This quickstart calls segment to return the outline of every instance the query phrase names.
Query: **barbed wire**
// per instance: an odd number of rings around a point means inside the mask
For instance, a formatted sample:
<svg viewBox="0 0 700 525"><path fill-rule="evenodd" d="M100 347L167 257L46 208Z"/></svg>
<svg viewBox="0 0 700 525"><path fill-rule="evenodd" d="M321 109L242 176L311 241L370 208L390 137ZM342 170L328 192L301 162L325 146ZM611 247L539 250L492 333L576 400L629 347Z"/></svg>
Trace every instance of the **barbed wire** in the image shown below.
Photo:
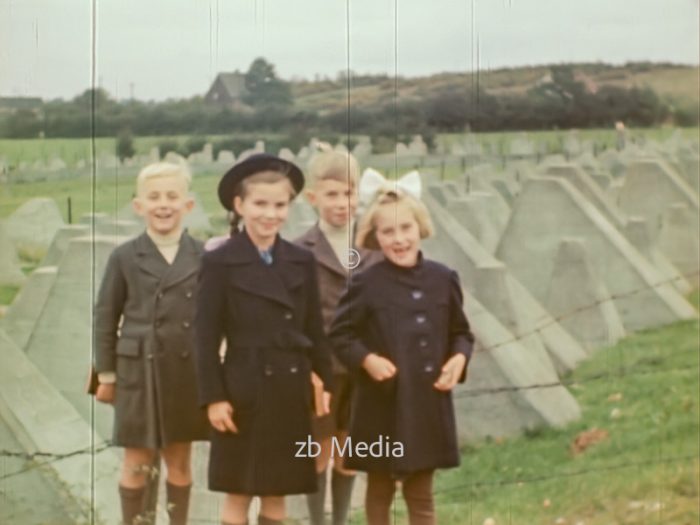
<svg viewBox="0 0 700 525"><path fill-rule="evenodd" d="M700 369L700 365L690 367L686 366L649 370L640 370L633 373L626 372L627 368L635 369L635 366L620 369L616 372L600 373L577 379L547 383L518 386L508 386L459 392L454 394L453 398L473 397L495 393L500 393L534 389L573 385L604 379L614 376L619 377L624 377L675 372L688 372ZM114 446L108 441L96 447L89 446L66 453L56 453L40 451L32 452L25 452L0 449L0 457L17 458L29 461L45 458L49 460L36 466L42 466L50 463L82 454L89 453L96 454ZM674 356L699 353L694 349L673 353ZM0 476L0 480L10 477L15 474L7 476Z"/></svg>
<svg viewBox="0 0 700 525"><path fill-rule="evenodd" d="M624 368L618 368L616 372L603 372L580 378L550 382L516 386L505 386L461 391L453 394L455 399L518 391L557 387L574 385L614 377L626 377L632 375L641 375L680 371L697 370L700 366L690 367L684 367L639 371L631 374ZM620 294L616 294L604 299L598 300L592 304L579 307L559 316L553 317L544 324L540 324L535 330L519 334L517 337L482 348L482 352L489 351L513 343L540 332L543 329L588 309L594 308L608 301L628 297L658 287L667 285L675 281L700 274L700 272L691 272L691 273L661 281L651 285ZM89 446L72 452L60 454L40 451L30 453L5 450L0 450L0 457L12 457L21 458L28 461L33 461L40 458L46 458L50 460L36 465L41 466L56 461L84 453L101 452L112 445L107 442L96 448ZM694 350L682 352L675 352L673 356L691 353L698 353ZM16 474L11 474L4 476L0 476L1 481Z"/></svg>
<svg viewBox="0 0 700 525"><path fill-rule="evenodd" d="M0 450L0 457L4 457L22 459L28 462L35 462L20 470L0 476L0 482L25 473L38 468L49 465L58 461L85 454L90 454L93 456L102 452L113 446L110 442L106 442L96 447L92 445L66 453L56 453L40 451L32 452L31 453L6 450ZM44 457L46 461L36 462Z"/></svg>
<svg viewBox="0 0 700 525"><path fill-rule="evenodd" d="M522 332L512 338L487 346L482 346L481 351L490 351L522 340L533 335L539 334L542 330L575 316L584 311L595 308L611 301L627 298L640 293L671 284L671 283L700 275L700 271L694 271L648 285L644 287L631 290L627 292L612 294L605 298L596 300L592 303L575 308L557 316L552 316L548 318L539 318L538 323L545 321L541 324L538 324L534 329L527 332ZM473 318L480 315L477 313Z"/></svg>
<svg viewBox="0 0 700 525"><path fill-rule="evenodd" d="M579 378L516 386L507 386L458 391L452 397L459 399L529 390L572 386L617 377L625 377L683 371L696 371L700 366L687 366L648 370L637 370L641 362L629 367L618 367L613 371L601 372ZM479 352L486 352L517 342L534 335L540 335L541 331L588 310L596 308L605 303L626 298L699 275L700 272L696 271L674 277L626 292L609 295L590 304L578 307L557 316L540 317L537 321L534 329L489 346L482 346ZM502 486L523 483L528 483L567 478L598 472L612 471L627 468L699 458L692 455L633 462L544 476L534 476L514 479L477 481L446 488L435 491L434 495L460 490L485 486ZM110 442L106 442L97 447L89 446L66 453L57 453L38 451L30 453L7 450L0 450L0 457L21 459L31 463L20 470L0 476L0 481L4 481L61 460L85 454L97 454L113 446ZM676 352L670 357L698 352L694 349L682 352ZM301 522L309 522L309 518L302 518ZM355 507L351 510L361 510L362 507Z"/></svg>
<svg viewBox="0 0 700 525"><path fill-rule="evenodd" d="M632 373L625 371L630 368L635 369L634 365L631 367L617 367L615 372L601 372L576 379L574 378L544 383L540 383L518 386L507 386L477 389L471 390L463 390L453 393L453 399L457 399L469 397L479 397L479 396L518 391L570 386L596 381L618 377L624 377L665 373L672 372L688 371L699 370L700 364L693 366L672 367L660 369L646 370L642 370ZM688 350L675 352L673 356L692 354L700 354L696 348ZM644 364L643 360L640 364Z"/></svg>

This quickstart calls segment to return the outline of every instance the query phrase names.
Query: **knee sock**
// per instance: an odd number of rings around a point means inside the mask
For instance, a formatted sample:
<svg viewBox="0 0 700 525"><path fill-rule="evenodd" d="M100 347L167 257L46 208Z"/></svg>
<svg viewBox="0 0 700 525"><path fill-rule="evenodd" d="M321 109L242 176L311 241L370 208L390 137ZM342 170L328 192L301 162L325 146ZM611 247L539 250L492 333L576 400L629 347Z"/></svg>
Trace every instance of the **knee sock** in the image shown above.
<svg viewBox="0 0 700 525"><path fill-rule="evenodd" d="M379 473L368 473L367 480L367 488L365 502L365 508L367 521L368 525L390 525L390 510L395 490L395 481L389 474Z"/></svg>
<svg viewBox="0 0 700 525"><path fill-rule="evenodd" d="M408 509L410 525L435 525L435 516L432 490L433 470L415 473L409 476L403 481L403 494Z"/></svg>
<svg viewBox="0 0 700 525"><path fill-rule="evenodd" d="M191 485L182 486L176 485L166 482L167 509L170 520L170 525L186 525L187 521L191 487Z"/></svg>
<svg viewBox="0 0 700 525"><path fill-rule="evenodd" d="M314 493L306 495L307 506L309 514L309 518L311 525L325 525L325 502L327 479L326 469L322 472L318 473L317 486L317 491Z"/></svg>
<svg viewBox="0 0 700 525"><path fill-rule="evenodd" d="M345 475L333 469L331 480L332 502L333 525L345 525L347 521L348 513L350 506L352 493L355 477L355 475Z"/></svg>
<svg viewBox="0 0 700 525"><path fill-rule="evenodd" d="M119 491L122 513L122 521L124 525L133 525L136 518L140 516L143 510L144 503L145 487L135 488L128 488L120 485L119 487Z"/></svg>

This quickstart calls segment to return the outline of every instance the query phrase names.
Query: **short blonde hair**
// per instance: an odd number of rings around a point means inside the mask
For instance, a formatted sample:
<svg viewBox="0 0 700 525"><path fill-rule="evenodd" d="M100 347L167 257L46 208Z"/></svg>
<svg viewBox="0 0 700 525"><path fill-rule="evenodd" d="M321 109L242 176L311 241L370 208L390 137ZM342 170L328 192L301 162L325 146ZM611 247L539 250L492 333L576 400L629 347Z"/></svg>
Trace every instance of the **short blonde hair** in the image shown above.
<svg viewBox="0 0 700 525"><path fill-rule="evenodd" d="M188 167L184 164L178 164L167 162L157 162L145 166L138 174L136 183L137 187L137 194L143 188L143 184L148 180L156 178L173 177L180 178L185 185L186 191L189 192L192 177Z"/></svg>
<svg viewBox="0 0 700 525"><path fill-rule="evenodd" d="M262 183L272 184L282 181L287 181L290 193L290 200L294 199L296 195L296 192L290 179L285 172L273 170L265 170L253 174L246 177L239 182L234 189L233 194L234 198L237 196L244 200L246 197L250 186L255 184Z"/></svg>
<svg viewBox="0 0 700 525"><path fill-rule="evenodd" d="M376 226L375 221L378 210L383 206L392 205L405 204L412 213L419 227L420 238L423 239L430 237L435 233L430 215L424 203L401 191L388 190L378 194L360 220L358 226L355 241L356 246L368 249L379 249L380 247L376 238Z"/></svg>
<svg viewBox="0 0 700 525"><path fill-rule="evenodd" d="M332 151L322 151L314 155L310 160L307 167L307 172L312 188L319 182L325 180L334 180L339 182L346 183L352 188L356 187L360 174L360 170L359 163L353 155L347 152L331 150Z"/></svg>

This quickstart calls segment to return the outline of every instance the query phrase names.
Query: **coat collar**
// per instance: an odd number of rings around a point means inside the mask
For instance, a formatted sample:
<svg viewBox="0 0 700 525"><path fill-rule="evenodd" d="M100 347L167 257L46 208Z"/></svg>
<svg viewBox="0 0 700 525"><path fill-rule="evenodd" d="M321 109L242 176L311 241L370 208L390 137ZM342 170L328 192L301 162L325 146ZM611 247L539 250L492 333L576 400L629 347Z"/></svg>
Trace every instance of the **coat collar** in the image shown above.
<svg viewBox="0 0 700 525"><path fill-rule="evenodd" d="M422 251L418 251L418 257L417 264L412 267L405 267L394 264L388 258L384 258L382 264L385 270L390 273L397 281L410 286L414 286L425 278L425 263Z"/></svg>
<svg viewBox="0 0 700 525"><path fill-rule="evenodd" d="M318 263L342 277L347 277L348 273L342 265L324 234L320 228L317 222L301 240L306 247L313 253Z"/></svg>
<svg viewBox="0 0 700 525"><path fill-rule="evenodd" d="M151 238L145 232L135 239L136 261L137 265L145 272L160 280L159 289L163 290L172 286L189 277L198 270L200 252L195 241L187 232L183 231L176 256L172 264L168 264Z"/></svg>
<svg viewBox="0 0 700 525"><path fill-rule="evenodd" d="M347 278L350 272L346 270L338 259L329 242L317 223L296 242L300 242L312 252L319 263L343 278ZM360 271L373 264L380 261L384 258L381 251L354 247L360 256L360 264L352 271Z"/></svg>
<svg viewBox="0 0 700 525"><path fill-rule="evenodd" d="M231 284L245 292L264 297L268 299L282 304L290 309L294 309L294 302L291 296L290 291L304 283L305 273L300 267L307 259L298 247L293 246L278 236L272 248L273 264L268 266L262 260L257 248L244 230L230 239L225 246L223 256L225 263L236 267L229 273Z"/></svg>

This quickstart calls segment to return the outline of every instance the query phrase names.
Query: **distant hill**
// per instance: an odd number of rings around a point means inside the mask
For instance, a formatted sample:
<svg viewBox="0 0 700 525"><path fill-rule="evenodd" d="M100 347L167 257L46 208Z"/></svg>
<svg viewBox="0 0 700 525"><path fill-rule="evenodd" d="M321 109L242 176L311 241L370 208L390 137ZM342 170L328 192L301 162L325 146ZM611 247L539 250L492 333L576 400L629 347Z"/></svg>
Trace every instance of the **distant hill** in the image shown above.
<svg viewBox="0 0 700 525"><path fill-rule="evenodd" d="M366 75L351 76L350 101L352 105L367 107L379 106L393 99L396 93L401 100L419 100L439 90L453 88L472 88L478 85L492 95L522 95L539 83L546 81L550 72L550 65L481 71L474 73L441 73L425 77L410 78ZM675 104L697 106L700 89L700 67L694 66L643 62L616 66L600 63L569 64L575 72L576 78L585 84L589 90L594 91L605 85L611 85L622 88L643 87L651 88L662 100ZM292 90L297 108L317 111L323 114L347 108L348 100L347 79L339 78L334 80L300 81L292 82Z"/></svg>

